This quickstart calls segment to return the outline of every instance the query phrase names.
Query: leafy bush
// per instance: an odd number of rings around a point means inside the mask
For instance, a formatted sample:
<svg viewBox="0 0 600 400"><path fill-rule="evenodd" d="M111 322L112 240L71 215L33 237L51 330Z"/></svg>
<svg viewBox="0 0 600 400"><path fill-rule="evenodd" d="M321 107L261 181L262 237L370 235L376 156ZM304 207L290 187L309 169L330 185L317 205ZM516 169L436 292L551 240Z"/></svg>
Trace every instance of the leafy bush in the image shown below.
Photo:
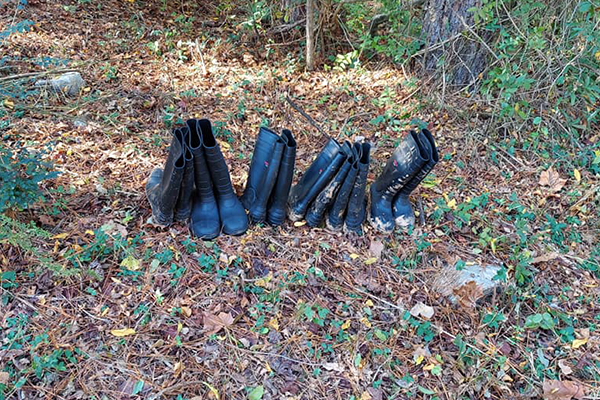
<svg viewBox="0 0 600 400"><path fill-rule="evenodd" d="M57 172L52 170L52 164L43 159L45 152L41 151L32 151L22 146L21 142L17 142L12 149L4 144L0 144L0 185L3 189L0 193L0 213L12 208L19 210L25 209L34 202L44 198L39 185L41 181L57 176Z"/></svg>

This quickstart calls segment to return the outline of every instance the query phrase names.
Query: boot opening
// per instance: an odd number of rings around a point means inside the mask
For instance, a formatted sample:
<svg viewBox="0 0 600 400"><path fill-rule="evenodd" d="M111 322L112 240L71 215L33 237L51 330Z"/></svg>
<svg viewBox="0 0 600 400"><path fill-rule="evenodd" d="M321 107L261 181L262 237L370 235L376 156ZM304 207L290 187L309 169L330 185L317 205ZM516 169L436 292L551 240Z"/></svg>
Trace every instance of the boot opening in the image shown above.
<svg viewBox="0 0 600 400"><path fill-rule="evenodd" d="M190 119L186 121L186 123L189 129L189 141L191 149L196 149L200 147L201 145L201 141L198 123L199 122L195 119Z"/></svg>
<svg viewBox="0 0 600 400"><path fill-rule="evenodd" d="M214 147L217 143L212 131L212 127L210 121L207 119L202 119L198 121L198 123L201 129L202 135L202 140L205 147Z"/></svg>
<svg viewBox="0 0 600 400"><path fill-rule="evenodd" d="M425 136L429 142L431 146L432 151L431 156L431 160L435 163L439 162L439 157L438 153L433 136L429 130L427 129L422 129L422 131Z"/></svg>

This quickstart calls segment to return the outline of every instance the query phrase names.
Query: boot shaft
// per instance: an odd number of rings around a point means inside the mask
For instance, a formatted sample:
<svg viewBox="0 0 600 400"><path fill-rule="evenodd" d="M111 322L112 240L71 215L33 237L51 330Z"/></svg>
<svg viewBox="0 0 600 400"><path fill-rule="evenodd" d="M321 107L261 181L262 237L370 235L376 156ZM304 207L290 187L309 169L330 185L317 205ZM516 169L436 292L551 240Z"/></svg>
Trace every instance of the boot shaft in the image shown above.
<svg viewBox="0 0 600 400"><path fill-rule="evenodd" d="M438 163L439 159L438 151L437 150L434 139L430 131L426 129L422 129L418 136L418 145L425 156L426 161L421 168L400 191L398 195L403 196L408 196L422 181L434 167Z"/></svg>
<svg viewBox="0 0 600 400"><path fill-rule="evenodd" d="M269 200L269 208L267 214L267 220L269 224L277 226L282 224L286 215L286 205L292 183L296 154L296 142L290 130L282 129L281 139L284 144L283 154L281 158L281 162L277 179Z"/></svg>
<svg viewBox="0 0 600 400"><path fill-rule="evenodd" d="M277 143L282 143L281 137L271 130L265 127L261 127L255 144L247 180L245 189L241 199L243 204L246 209L250 209L258 197L260 192L263 190L262 185L269 170L274 150Z"/></svg>

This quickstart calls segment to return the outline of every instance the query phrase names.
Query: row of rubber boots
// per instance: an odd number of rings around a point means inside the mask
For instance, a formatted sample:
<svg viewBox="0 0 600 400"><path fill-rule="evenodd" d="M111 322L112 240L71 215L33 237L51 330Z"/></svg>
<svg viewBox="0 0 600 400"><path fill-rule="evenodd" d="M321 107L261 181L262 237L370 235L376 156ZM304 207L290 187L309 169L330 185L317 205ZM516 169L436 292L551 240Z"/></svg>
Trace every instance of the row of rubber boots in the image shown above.
<svg viewBox="0 0 600 400"><path fill-rule="evenodd" d="M284 129L281 136L266 128L260 128L245 192L240 201L234 191L227 166L213 133L210 121L206 119L189 119L183 128L175 128L165 167L153 170L146 185L146 194L152 208L153 219L156 224L167 226L174 221L189 221L190 232L194 236L207 240L217 237L221 232L231 235L240 235L247 231L249 221L244 208L249 211L250 221L259 222L266 220L272 225L281 225L285 219L287 199L291 186L295 161L296 143L290 131Z"/></svg>
<svg viewBox="0 0 600 400"><path fill-rule="evenodd" d="M305 219L308 225L314 227L319 226L325 220L327 228L332 231L341 231L359 233L366 214L366 206L365 191L370 159L370 143L345 143L341 145L331 138L295 187L292 188L289 199L290 219L294 221ZM409 200L410 193L417 187L433 168L438 161L438 155L434 139L428 130L424 129L419 132L410 131L393 153L381 174L370 187L370 203L369 222L377 231L391 233L395 228L404 229L415 224L415 215Z"/></svg>
<svg viewBox="0 0 600 400"><path fill-rule="evenodd" d="M193 235L205 239L213 239L222 232L232 235L241 235L248 229L248 220L245 211L233 189L228 169L222 153L213 133L210 121L206 119L189 119L184 127L175 129L164 169L153 170L146 184L146 194L152 208L153 221L157 224L166 226L175 221L189 221L190 230Z"/></svg>
<svg viewBox="0 0 600 400"><path fill-rule="evenodd" d="M325 219L327 228L333 231L341 231L359 233L366 216L366 188L370 159L371 144L367 143L351 143L347 141L341 145L334 139L330 139L297 184L292 188L289 198L290 219L295 222L305 218L307 224L312 227L319 226Z"/></svg>

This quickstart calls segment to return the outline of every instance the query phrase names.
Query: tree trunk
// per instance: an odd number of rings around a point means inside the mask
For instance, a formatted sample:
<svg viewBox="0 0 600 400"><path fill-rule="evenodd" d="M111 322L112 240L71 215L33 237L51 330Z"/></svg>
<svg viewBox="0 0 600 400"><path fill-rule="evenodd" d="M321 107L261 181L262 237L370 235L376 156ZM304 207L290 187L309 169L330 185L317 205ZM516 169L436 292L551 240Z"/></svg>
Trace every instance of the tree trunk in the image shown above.
<svg viewBox="0 0 600 400"><path fill-rule="evenodd" d="M315 36L314 5L314 0L307 0L306 5L306 64L307 70L312 71L314 68L314 61L315 41L314 34Z"/></svg>
<svg viewBox="0 0 600 400"><path fill-rule="evenodd" d="M468 10L473 7L481 7L481 0L429 0L426 6L426 13L423 23L422 34L428 47L434 48L425 54L424 61L425 71L438 71L443 65L445 73L447 73L446 82L459 87L464 87L474 82L485 69L487 62L487 50L478 39L486 36L477 36L473 34L475 30L473 16Z"/></svg>

